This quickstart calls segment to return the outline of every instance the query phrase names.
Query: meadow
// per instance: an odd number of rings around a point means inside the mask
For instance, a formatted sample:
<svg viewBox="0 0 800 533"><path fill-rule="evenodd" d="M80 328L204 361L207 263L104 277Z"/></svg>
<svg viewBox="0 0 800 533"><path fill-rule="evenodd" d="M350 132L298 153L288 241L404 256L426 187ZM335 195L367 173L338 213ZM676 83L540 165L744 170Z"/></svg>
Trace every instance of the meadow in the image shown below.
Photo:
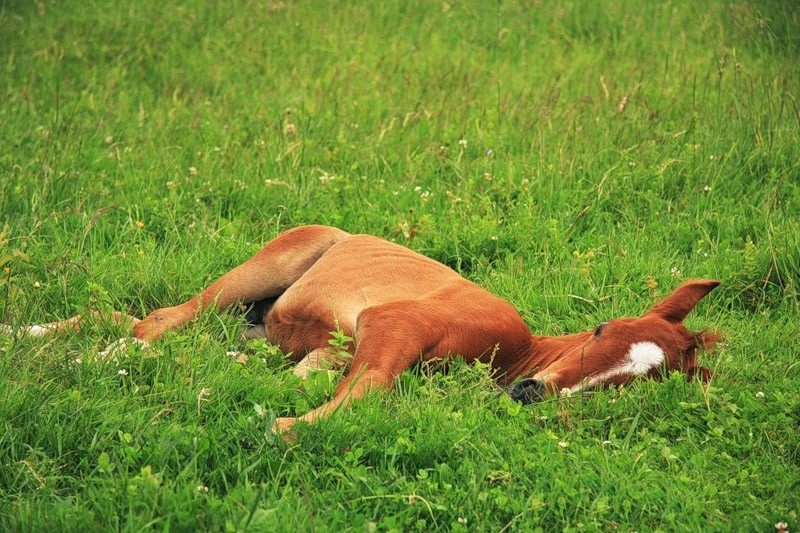
<svg viewBox="0 0 800 533"><path fill-rule="evenodd" d="M21 326L96 311L122 310L138 316L188 299L285 229L314 222L382 236L436 259L516 305L535 334L582 332L614 317L637 316L687 278L713 278L724 282L696 308L686 324L722 332L723 342L698 359L716 373L709 385L679 375L522 406L503 396L488 367L455 361L445 370L423 366L405 373L392 393L377 393L324 421L299 428L298 440L287 444L269 432L274 417L298 415L325 401L339 376L322 371L301 384L276 346L241 339L242 317L210 310L188 328L169 334L148 351L130 348L115 361L97 357L99 351L126 332L98 318L81 331L40 338L0 336L0 531L164 530L295 531L775 530L776 522L800 528L800 68L800 9L794 3L748 0L453 2L257 1L114 2L106 0L4 0L0 9L0 323Z"/></svg>

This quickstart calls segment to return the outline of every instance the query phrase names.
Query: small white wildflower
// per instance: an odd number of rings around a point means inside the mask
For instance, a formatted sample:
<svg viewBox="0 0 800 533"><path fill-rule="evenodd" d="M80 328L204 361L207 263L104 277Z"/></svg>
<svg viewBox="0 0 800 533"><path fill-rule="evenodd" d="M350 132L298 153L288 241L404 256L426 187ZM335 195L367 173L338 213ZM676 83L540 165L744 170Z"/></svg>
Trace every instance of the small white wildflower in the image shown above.
<svg viewBox="0 0 800 533"><path fill-rule="evenodd" d="M38 289L38 288L42 287L41 286L40 282L36 281L35 283L34 281L33 287Z"/></svg>
<svg viewBox="0 0 800 533"><path fill-rule="evenodd" d="M559 395L562 397L570 397L572 392L570 389L565 387L560 390Z"/></svg>
<svg viewBox="0 0 800 533"><path fill-rule="evenodd" d="M113 136L109 135L107 135L104 139L105 143L108 144L112 144L113 142Z"/></svg>
<svg viewBox="0 0 800 533"><path fill-rule="evenodd" d="M557 445L563 448L566 448L568 445L569 444L565 441L559 441Z"/></svg>
<svg viewBox="0 0 800 533"><path fill-rule="evenodd" d="M706 192L710 192L712 191L712 187L708 185L705 185L703 189Z"/></svg>
<svg viewBox="0 0 800 533"><path fill-rule="evenodd" d="M421 186L415 186L414 188L414 192L420 192L422 190Z"/></svg>
<svg viewBox="0 0 800 533"><path fill-rule="evenodd" d="M237 351L228 351L227 350L226 355L230 357L235 357L239 355L241 353Z"/></svg>
<svg viewBox="0 0 800 533"><path fill-rule="evenodd" d="M521 183L524 187L524 185L528 185L530 183L529 179L525 178L524 178Z"/></svg>
<svg viewBox="0 0 800 533"><path fill-rule="evenodd" d="M458 523L464 525L465 525L469 522L468 521L466 518L462 517L458 517L457 520Z"/></svg>
<svg viewBox="0 0 800 533"><path fill-rule="evenodd" d="M285 125L285 134L290 135L292 135L296 133L296 128L294 124L290 122Z"/></svg>
<svg viewBox="0 0 800 533"><path fill-rule="evenodd" d="M713 155L709 155L709 160L714 160L715 158L715 156Z"/></svg>
<svg viewBox="0 0 800 533"><path fill-rule="evenodd" d="M318 177L319 181L323 184L325 184L336 179L336 175L331 175L326 172L322 172L324 173Z"/></svg>
<svg viewBox="0 0 800 533"><path fill-rule="evenodd" d="M399 191L395 190L391 193L395 196L398 196L399 195Z"/></svg>
<svg viewBox="0 0 800 533"><path fill-rule="evenodd" d="M208 487L203 485L200 485L196 487L198 492L204 493L208 493L209 492L209 488Z"/></svg>
<svg viewBox="0 0 800 533"><path fill-rule="evenodd" d="M118 375L126 376L128 375L128 371L125 369L119 369L118 371Z"/></svg>
<svg viewBox="0 0 800 533"><path fill-rule="evenodd" d="M265 185L269 185L272 184L273 180L271 179L265 179L264 181Z"/></svg>
<svg viewBox="0 0 800 533"><path fill-rule="evenodd" d="M463 150L466 150L467 148L468 143L466 139L460 139L458 142L458 143Z"/></svg>
<svg viewBox="0 0 800 533"><path fill-rule="evenodd" d="M215 152L220 152L221 150L221 148L217 146L214 146L213 149Z"/></svg>
<svg viewBox="0 0 800 533"><path fill-rule="evenodd" d="M677 268L678 267L672 267L670 271L672 276L675 277L680 277L681 275L680 269L679 271Z"/></svg>
<svg viewBox="0 0 800 533"><path fill-rule="evenodd" d="M427 190L421 193L421 197L423 200L427 200L431 194L430 191Z"/></svg>
<svg viewBox="0 0 800 533"><path fill-rule="evenodd" d="M82 360L81 358L77 358L73 360L73 363L78 364L82 364Z"/></svg>
<svg viewBox="0 0 800 533"><path fill-rule="evenodd" d="M170 190L174 189L174 182L172 181L167 181L166 183L166 187L169 191Z"/></svg>
<svg viewBox="0 0 800 533"><path fill-rule="evenodd" d="M763 391L759 391L754 395L758 398L764 398L765 396L764 392Z"/></svg>
<svg viewBox="0 0 800 533"><path fill-rule="evenodd" d="M196 167L192 166L188 168L188 171L190 175L198 175L198 171Z"/></svg>
<svg viewBox="0 0 800 533"><path fill-rule="evenodd" d="M491 235L491 240L496 241L498 240L498 236L494 235L492 237Z"/></svg>
<svg viewBox="0 0 800 533"><path fill-rule="evenodd" d="M493 175L490 173L492 172L485 172L484 175L484 179L488 181L492 181L493 179Z"/></svg>
<svg viewBox="0 0 800 533"><path fill-rule="evenodd" d="M493 152L490 148L488 151L487 149L486 155L487 157L491 157L493 154Z"/></svg>

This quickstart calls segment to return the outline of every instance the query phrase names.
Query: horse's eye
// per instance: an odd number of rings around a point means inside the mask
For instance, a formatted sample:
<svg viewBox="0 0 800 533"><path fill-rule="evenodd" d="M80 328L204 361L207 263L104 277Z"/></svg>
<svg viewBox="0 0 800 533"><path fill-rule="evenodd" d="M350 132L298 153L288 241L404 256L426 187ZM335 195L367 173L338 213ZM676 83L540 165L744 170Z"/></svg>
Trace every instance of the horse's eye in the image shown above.
<svg viewBox="0 0 800 533"><path fill-rule="evenodd" d="M601 333L605 328L607 324L608 323L601 323L601 324L597 326L593 333L594 337L599 337Z"/></svg>

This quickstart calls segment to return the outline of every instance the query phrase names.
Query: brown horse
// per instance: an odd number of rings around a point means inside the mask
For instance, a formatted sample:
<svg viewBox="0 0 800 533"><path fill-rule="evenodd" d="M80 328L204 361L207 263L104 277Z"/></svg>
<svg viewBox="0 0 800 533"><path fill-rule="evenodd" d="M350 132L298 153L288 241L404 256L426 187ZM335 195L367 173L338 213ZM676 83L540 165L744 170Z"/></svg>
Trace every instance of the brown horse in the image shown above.
<svg viewBox="0 0 800 533"><path fill-rule="evenodd" d="M131 318L135 338L152 343L168 330L179 328L211 305L223 308L250 304L254 325L247 336L265 338L301 359L294 372L304 377L313 369L344 365L350 359L349 374L338 384L333 399L299 418L278 418L275 431L286 431L298 420L312 422L364 395L371 388L390 388L397 376L417 362L460 355L467 360L489 361L506 384L525 376L508 391L513 398L527 402L558 391L622 384L642 375L658 379L664 371L679 370L708 381L711 371L696 364L696 348L709 348L718 338L717 333L691 333L681 322L704 296L720 283L704 279L686 282L641 317L610 320L585 333L552 337L532 335L516 309L508 302L497 297L442 264L396 244L368 235L351 235L339 229L322 226L304 226L287 231L269 243L247 261L221 277L198 296L178 306L158 309L141 321ZM329 348L330 332L337 328L356 340L349 358L334 355ZM73 317L70 327L80 325L80 319ZM59 323L34 327L55 329Z"/></svg>

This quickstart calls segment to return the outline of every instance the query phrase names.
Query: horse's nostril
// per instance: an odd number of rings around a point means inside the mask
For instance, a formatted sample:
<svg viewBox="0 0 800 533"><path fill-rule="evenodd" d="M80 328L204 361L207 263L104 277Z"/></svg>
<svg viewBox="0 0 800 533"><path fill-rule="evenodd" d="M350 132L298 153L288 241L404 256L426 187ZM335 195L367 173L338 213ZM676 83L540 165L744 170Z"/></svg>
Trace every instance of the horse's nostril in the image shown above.
<svg viewBox="0 0 800 533"><path fill-rule="evenodd" d="M533 378L528 378L517 383L508 388L507 392L512 399L525 405L533 403L544 398L545 394L545 384L540 380Z"/></svg>

